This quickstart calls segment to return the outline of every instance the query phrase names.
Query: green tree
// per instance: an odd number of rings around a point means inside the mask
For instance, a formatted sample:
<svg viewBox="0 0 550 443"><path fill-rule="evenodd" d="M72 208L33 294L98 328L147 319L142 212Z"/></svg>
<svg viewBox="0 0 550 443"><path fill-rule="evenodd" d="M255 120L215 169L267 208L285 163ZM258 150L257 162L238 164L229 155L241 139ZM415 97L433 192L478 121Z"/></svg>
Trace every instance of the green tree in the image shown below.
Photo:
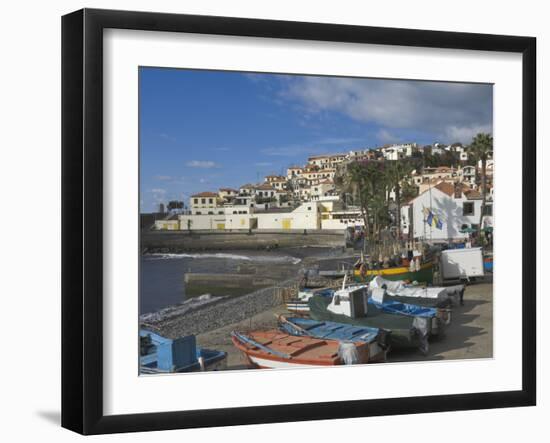
<svg viewBox="0 0 550 443"><path fill-rule="evenodd" d="M473 139L471 145L470 143L469 152L476 161L476 163L481 163L481 169L480 173L481 181L481 189L482 201L481 210L478 228L478 235L481 236L482 223L485 212L487 189L487 173L486 175L487 160L492 156L493 148L493 139L492 135L485 133L478 133Z"/></svg>
<svg viewBox="0 0 550 443"><path fill-rule="evenodd" d="M400 221L401 217L401 208L402 186L403 181L407 179L411 173L413 168L407 160L398 160L397 161L389 162L388 168L385 168L385 174L389 189L390 190L394 189L395 195L395 201L397 208L397 230L398 238L401 238L401 225Z"/></svg>
<svg viewBox="0 0 550 443"><path fill-rule="evenodd" d="M365 229L365 235L363 248L366 249L366 242L371 239L371 232L377 233L379 229L378 225L380 209L380 200L385 200L385 196L386 184L384 178L384 162L375 160L363 162L351 162L338 178L334 181L338 187L341 194L351 194L354 204L359 206Z"/></svg>

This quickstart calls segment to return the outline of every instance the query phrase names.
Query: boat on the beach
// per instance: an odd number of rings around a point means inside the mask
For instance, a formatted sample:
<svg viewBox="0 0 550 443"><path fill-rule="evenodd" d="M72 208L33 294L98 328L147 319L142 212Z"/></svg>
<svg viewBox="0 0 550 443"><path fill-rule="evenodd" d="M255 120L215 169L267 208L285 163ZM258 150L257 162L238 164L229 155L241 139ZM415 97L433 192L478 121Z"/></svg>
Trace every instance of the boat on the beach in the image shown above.
<svg viewBox="0 0 550 443"><path fill-rule="evenodd" d="M413 268L410 266L397 266L385 268L374 269L370 269L364 264L358 264L354 269L354 276L357 282L367 282L378 275L388 280L403 280L427 283L433 283L433 274L434 264L432 260L418 265Z"/></svg>
<svg viewBox="0 0 550 443"><path fill-rule="evenodd" d="M378 301L368 297L368 285L346 286L344 281L343 288L335 292L332 298L313 296L309 302L311 318L321 321L328 321L351 324L355 326L365 326L384 329L391 331L391 347L396 348L413 348L417 347L426 354L429 348L428 340L430 336L438 334L448 319L448 311L391 301Z"/></svg>
<svg viewBox="0 0 550 443"><path fill-rule="evenodd" d="M408 283L402 280L390 280L386 279L381 276L375 276L369 283L369 292L378 289L383 289L388 297L394 301L422 306L442 308L447 308L462 305L465 288L463 284L444 287L438 287L413 284Z"/></svg>
<svg viewBox="0 0 550 443"><path fill-rule="evenodd" d="M307 315L309 312L309 301L312 296L316 294L328 297L332 297L333 290L330 288L306 288L299 291L296 297L291 299L287 300L285 304L288 311L295 314L300 315Z"/></svg>
<svg viewBox="0 0 550 443"><path fill-rule="evenodd" d="M279 328L283 331L292 335L301 336L307 336L322 339L326 339L353 342L360 342L367 343L369 348L368 363L372 362L385 361L388 350L388 338L389 332L382 329L363 326L354 326L350 324L338 323L327 321L317 321L312 319L300 317L286 317L281 314L278 318Z"/></svg>
<svg viewBox="0 0 550 443"><path fill-rule="evenodd" d="M199 347L196 344L196 339L194 335L185 336L172 339L164 337L156 333L146 329L140 329L140 374L154 374L163 373L208 371L224 369L226 365L227 354L222 351L212 350Z"/></svg>
<svg viewBox="0 0 550 443"><path fill-rule="evenodd" d="M231 335L234 346L243 353L250 366L257 368L273 369L313 367L318 366L333 366L347 364L356 364L369 362L369 347L367 343L361 342L352 343L333 340L320 339L307 336L296 336L277 330L269 330L267 331L255 331L245 334L233 331Z"/></svg>

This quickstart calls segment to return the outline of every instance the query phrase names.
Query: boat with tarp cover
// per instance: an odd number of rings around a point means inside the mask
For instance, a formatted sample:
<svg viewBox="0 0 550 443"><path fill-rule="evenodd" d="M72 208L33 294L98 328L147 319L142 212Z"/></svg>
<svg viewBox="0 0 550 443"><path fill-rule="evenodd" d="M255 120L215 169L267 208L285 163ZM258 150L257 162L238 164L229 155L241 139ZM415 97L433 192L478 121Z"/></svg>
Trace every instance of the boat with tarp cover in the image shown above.
<svg viewBox="0 0 550 443"><path fill-rule="evenodd" d="M267 331L253 331L246 334L235 331L231 334L232 341L235 347L243 353L248 363L254 368L275 369L323 366L332 366L348 364L368 363L369 351L368 344L362 342L352 343L333 340L320 339L307 336L296 336L277 330L269 330Z"/></svg>
<svg viewBox="0 0 550 443"><path fill-rule="evenodd" d="M458 285L443 287L428 286L408 283L402 280L394 281L385 279L380 276L375 276L369 283L369 291L371 292L377 289L383 289L388 298L394 301L422 306L441 308L449 308L463 304L463 299L465 288L462 284Z"/></svg>
<svg viewBox="0 0 550 443"><path fill-rule="evenodd" d="M360 342L367 343L369 347L369 355L368 362L374 362L385 361L388 347L389 332L382 329L363 326L354 326L350 324L338 323L327 321L319 321L307 318L297 317L286 317L281 314L278 318L279 328L283 331L292 335L313 337L320 339L327 339L351 342Z"/></svg>
<svg viewBox="0 0 550 443"><path fill-rule="evenodd" d="M368 297L368 285L345 286L344 281L343 288L335 292L332 299L315 295L309 300L310 312L310 317L319 321L328 321L351 324L355 326L364 326L385 329L391 331L390 342L393 348L411 348L418 347L423 353L427 354L429 347L428 340L430 336L439 334L442 328L448 321L448 311L444 310L391 301L377 300Z"/></svg>

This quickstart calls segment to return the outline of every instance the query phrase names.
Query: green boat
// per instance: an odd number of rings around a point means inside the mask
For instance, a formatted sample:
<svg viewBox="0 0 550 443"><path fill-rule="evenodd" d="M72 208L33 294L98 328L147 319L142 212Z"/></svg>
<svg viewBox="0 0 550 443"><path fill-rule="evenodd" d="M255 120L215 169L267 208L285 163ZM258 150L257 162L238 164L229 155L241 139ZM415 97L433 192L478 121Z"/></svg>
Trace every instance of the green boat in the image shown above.
<svg viewBox="0 0 550 443"><path fill-rule="evenodd" d="M309 301L310 317L319 321L328 321L377 328L391 331L391 347L396 349L403 348L419 348L425 355L429 350L428 340L431 335L437 335L443 325L442 319L437 316L425 316L408 313L389 313L383 306L368 301L366 285L347 287L336 291L332 299L315 294Z"/></svg>
<svg viewBox="0 0 550 443"><path fill-rule="evenodd" d="M366 269L360 265L354 271L354 277L357 282L368 282L378 275L388 280L406 280L412 282L414 281L431 284L433 281L433 273L434 263L430 261L421 265L419 270L412 271L406 266L393 267L380 269Z"/></svg>

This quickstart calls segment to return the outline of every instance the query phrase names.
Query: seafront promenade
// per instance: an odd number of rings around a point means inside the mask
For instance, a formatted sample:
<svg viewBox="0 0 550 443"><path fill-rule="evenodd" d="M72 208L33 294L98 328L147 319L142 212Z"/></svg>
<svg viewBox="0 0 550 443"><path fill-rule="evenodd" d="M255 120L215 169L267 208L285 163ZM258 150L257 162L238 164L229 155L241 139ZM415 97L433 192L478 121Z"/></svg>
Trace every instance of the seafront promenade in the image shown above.
<svg viewBox="0 0 550 443"><path fill-rule="evenodd" d="M310 246L337 247L345 247L345 235L343 230L297 230L241 231L230 232L226 231L165 231L141 230L141 253L164 252L175 252L217 250L245 250L270 249Z"/></svg>

